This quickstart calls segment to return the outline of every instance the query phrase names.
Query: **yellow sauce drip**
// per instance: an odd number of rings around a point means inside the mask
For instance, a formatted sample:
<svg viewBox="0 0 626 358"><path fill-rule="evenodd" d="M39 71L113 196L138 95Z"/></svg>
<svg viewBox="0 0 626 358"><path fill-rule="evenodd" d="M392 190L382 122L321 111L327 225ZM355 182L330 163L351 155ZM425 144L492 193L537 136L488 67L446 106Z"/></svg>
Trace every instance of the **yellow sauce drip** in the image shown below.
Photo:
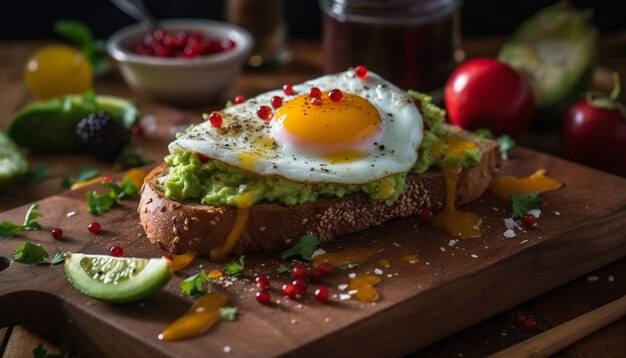
<svg viewBox="0 0 626 358"><path fill-rule="evenodd" d="M389 261L385 259L382 259L377 262L378 266L382 267L387 268L391 267L391 265Z"/></svg>
<svg viewBox="0 0 626 358"><path fill-rule="evenodd" d="M206 331L221 318L220 312L220 308L224 307L228 300L228 296L217 293L207 293L197 299L187 312L175 321L162 332L158 337L160 340L169 341L185 339L199 335Z"/></svg>
<svg viewBox="0 0 626 358"><path fill-rule="evenodd" d="M406 255L401 258L401 261L406 263L413 264L417 263L418 261L417 257L414 255Z"/></svg>
<svg viewBox="0 0 626 358"><path fill-rule="evenodd" d="M238 208L237 211L234 224L226 239L223 244L219 247L212 250L210 254L210 259L216 261L214 260L219 260L227 256L232 250L235 245L238 241L240 237L248 222L250 209L248 208Z"/></svg>
<svg viewBox="0 0 626 358"><path fill-rule="evenodd" d="M362 264L369 258L377 253L377 248L359 248L357 249L352 249L334 253L328 253L317 256L313 258L312 265L317 268L320 264L325 262L329 264L333 267L337 267L352 264Z"/></svg>
<svg viewBox="0 0 626 358"><path fill-rule="evenodd" d="M209 278L214 280L219 278L223 276L223 273L219 270L213 270L209 272L208 276Z"/></svg>
<svg viewBox="0 0 626 358"><path fill-rule="evenodd" d="M451 235L462 239L477 238L481 236L480 226L482 219L475 214L469 212L465 212L457 210L455 204L457 184L460 171L460 167L449 167L441 169L445 179L446 185L446 205L444 209L434 215L432 225L443 229Z"/></svg>
<svg viewBox="0 0 626 358"><path fill-rule="evenodd" d="M373 286L381 280L379 276L373 275L362 276L356 277L349 282L348 287L349 292L351 292L354 298L360 301L366 302L370 302L377 301L380 297L379 293Z"/></svg>
<svg viewBox="0 0 626 358"><path fill-rule="evenodd" d="M530 192L538 192L540 193L553 190L560 188L562 184L559 180L546 176L546 169L539 169L530 176L517 178L512 176L501 176L494 179L490 186L490 191L495 195L505 199L510 199L510 194L524 195Z"/></svg>
<svg viewBox="0 0 626 358"><path fill-rule="evenodd" d="M177 272L185 268L191 264L197 255L195 252L190 251L175 257L171 263L171 267L173 272Z"/></svg>

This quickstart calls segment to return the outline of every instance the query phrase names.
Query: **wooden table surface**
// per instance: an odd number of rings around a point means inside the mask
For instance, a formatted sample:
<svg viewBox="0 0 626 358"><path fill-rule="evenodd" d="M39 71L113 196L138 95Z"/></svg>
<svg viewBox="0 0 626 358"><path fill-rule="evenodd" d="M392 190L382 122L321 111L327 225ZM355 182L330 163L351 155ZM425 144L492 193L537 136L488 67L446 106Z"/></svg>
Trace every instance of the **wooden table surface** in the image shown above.
<svg viewBox="0 0 626 358"><path fill-rule="evenodd" d="M495 352L576 317L626 294L626 257L609 265L443 340L414 354L426 357L467 357L482 356ZM249 96L271 89L277 88L286 82L297 83L320 74L322 59L319 42L293 42L290 47L293 52L293 62L281 68L265 72L246 72L239 76L234 86L225 96L231 98L238 94ZM25 60L34 49L42 46L42 42L0 42L0 128L4 126L14 111L35 100L26 88L22 75ZM558 357L626 356L626 319L621 319L558 353ZM159 162L165 153L167 144L173 136L172 126L184 126L199 119L201 112L218 108L224 104L220 102L210 106L185 110L175 123L158 123L158 127L148 131L146 137L135 142L145 156ZM599 67L593 82L597 88L605 88L609 85L610 71L617 71L626 79L626 33L601 37ZM45 342L45 332L32 333L21 327L0 328L0 356L5 357L30 357L34 348L42 342L52 350L58 350L57 342ZM95 85L96 93L117 95L136 99L144 122L158 121L159 112L164 106L134 94L127 88L117 73L112 73L103 78L97 79ZM44 161L50 170L55 173L72 174L80 167L88 166L97 167L104 174L113 173L112 166L81 155L38 155L29 155L31 166ZM57 193L61 190L60 179L50 179L26 188L0 193L0 212L28 202L34 201ZM527 134L521 141L524 145L557 155L559 151L558 134L544 132ZM463 47L468 57L487 56L495 55L502 40L495 38L481 39L465 39ZM521 313L534 316L539 324L534 332L523 331L514 322L514 316Z"/></svg>

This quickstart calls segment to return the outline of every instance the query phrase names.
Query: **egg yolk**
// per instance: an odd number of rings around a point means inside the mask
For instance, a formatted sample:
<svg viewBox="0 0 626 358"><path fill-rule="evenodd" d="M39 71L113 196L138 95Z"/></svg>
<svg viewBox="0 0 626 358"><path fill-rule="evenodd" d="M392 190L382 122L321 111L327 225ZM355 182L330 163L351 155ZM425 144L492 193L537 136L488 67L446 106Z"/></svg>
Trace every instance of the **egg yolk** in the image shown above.
<svg viewBox="0 0 626 358"><path fill-rule="evenodd" d="M311 98L307 95L301 95L290 100L281 106L276 113L276 119L282 120L283 129L307 144L317 146L323 146L331 150L339 147L345 149L372 143L376 140L378 134L383 127L377 109L366 99L357 95L344 92L341 101L335 102L330 99L326 92L321 95L321 105L315 105L311 103Z"/></svg>

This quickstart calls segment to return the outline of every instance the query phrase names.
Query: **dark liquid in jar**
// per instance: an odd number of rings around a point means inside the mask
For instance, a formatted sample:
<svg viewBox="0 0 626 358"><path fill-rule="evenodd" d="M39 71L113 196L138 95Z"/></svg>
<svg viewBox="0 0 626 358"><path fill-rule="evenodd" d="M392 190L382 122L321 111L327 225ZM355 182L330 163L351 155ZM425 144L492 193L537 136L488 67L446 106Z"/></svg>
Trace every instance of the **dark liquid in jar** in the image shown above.
<svg viewBox="0 0 626 358"><path fill-rule="evenodd" d="M454 57L454 42L455 12L413 23L389 23L362 21L339 20L325 13L323 14L324 34L325 71L329 73L339 72L362 64L403 89L413 89L423 92L431 92L442 88L455 66Z"/></svg>

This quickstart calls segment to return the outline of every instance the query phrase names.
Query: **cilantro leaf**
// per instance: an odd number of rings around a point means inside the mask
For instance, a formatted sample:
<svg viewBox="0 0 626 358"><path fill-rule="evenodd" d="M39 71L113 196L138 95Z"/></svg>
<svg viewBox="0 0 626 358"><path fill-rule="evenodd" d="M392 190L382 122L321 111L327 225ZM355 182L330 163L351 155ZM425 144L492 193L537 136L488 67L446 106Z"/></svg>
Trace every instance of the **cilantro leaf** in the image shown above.
<svg viewBox="0 0 626 358"><path fill-rule="evenodd" d="M96 177L99 175L99 171L95 168L89 167L84 167L86 168L81 168L77 171L76 178L75 178L77 182L87 181Z"/></svg>
<svg viewBox="0 0 626 358"><path fill-rule="evenodd" d="M531 192L525 195L519 195L511 194L512 206L513 218L520 218L524 216L529 210L540 208L543 204L543 200L539 196L538 192Z"/></svg>
<svg viewBox="0 0 626 358"><path fill-rule="evenodd" d="M182 281L180 285L183 294L187 296L191 296L196 297L208 292L209 288L204 284L210 282L210 279L203 268L199 273L192 276Z"/></svg>
<svg viewBox="0 0 626 358"><path fill-rule="evenodd" d="M135 197L138 191L138 187L133 184L129 178L125 178L121 183L103 183L101 184L109 189L109 194L112 198L119 199L130 198Z"/></svg>
<svg viewBox="0 0 626 358"><path fill-rule="evenodd" d="M34 168L23 175L21 179L21 183L25 185L29 185L36 184L47 179L54 177L55 175L49 171L45 163L38 163Z"/></svg>
<svg viewBox="0 0 626 358"><path fill-rule="evenodd" d="M46 251L41 245L37 244L33 244L29 241L25 241L24 244L17 249L12 253L12 257L14 261L27 264L36 264L41 263L46 261L44 260L50 256Z"/></svg>
<svg viewBox="0 0 626 358"><path fill-rule="evenodd" d="M286 250L281 253L281 259L285 260L285 259L296 256L300 256L304 259L310 261L315 250L319 242L316 236L308 234L301 237L297 243L292 247Z"/></svg>
<svg viewBox="0 0 626 358"><path fill-rule="evenodd" d="M39 212L39 205L37 204L33 204L29 209L26 214L22 228L29 231L41 230L41 225L34 219L36 219L42 216Z"/></svg>
<svg viewBox="0 0 626 358"><path fill-rule="evenodd" d="M114 165L114 170L119 171L143 166L149 164L153 162L153 160L143 158L139 152L133 147L127 147L117 158Z"/></svg>
<svg viewBox="0 0 626 358"><path fill-rule="evenodd" d="M496 141L499 147L499 150L502 160L508 160L508 152L514 148L515 148L516 144L516 143L512 138L507 135L502 135L496 139Z"/></svg>
<svg viewBox="0 0 626 358"><path fill-rule="evenodd" d="M52 260L51 259L50 265L56 265L64 262L65 257L67 256L67 252L57 252Z"/></svg>
<svg viewBox="0 0 626 358"><path fill-rule="evenodd" d="M281 275L284 274L289 274L293 271L286 266L284 264L280 264L280 265L277 269L277 274Z"/></svg>
<svg viewBox="0 0 626 358"><path fill-rule="evenodd" d="M243 255L236 261L235 261L228 263L224 265L224 271L226 274L230 276L239 277L243 272L245 264L245 256Z"/></svg>
<svg viewBox="0 0 626 358"><path fill-rule="evenodd" d="M22 231L22 226L18 225L15 224L9 221L3 221L0 225L0 238L8 238L16 236Z"/></svg>
<svg viewBox="0 0 626 358"><path fill-rule="evenodd" d="M487 139L494 139L493 133L490 130L485 128L480 128L482 129L478 129L473 132L476 136Z"/></svg>
<svg viewBox="0 0 626 358"><path fill-rule="evenodd" d="M104 213L108 211L117 201L108 194L99 194L94 191L87 192L87 198L88 212L94 215L99 215Z"/></svg>
<svg viewBox="0 0 626 358"><path fill-rule="evenodd" d="M221 307L219 310L220 315L222 319L229 321L234 321L236 318L238 311L239 310L235 307L230 307L226 306L228 307Z"/></svg>

